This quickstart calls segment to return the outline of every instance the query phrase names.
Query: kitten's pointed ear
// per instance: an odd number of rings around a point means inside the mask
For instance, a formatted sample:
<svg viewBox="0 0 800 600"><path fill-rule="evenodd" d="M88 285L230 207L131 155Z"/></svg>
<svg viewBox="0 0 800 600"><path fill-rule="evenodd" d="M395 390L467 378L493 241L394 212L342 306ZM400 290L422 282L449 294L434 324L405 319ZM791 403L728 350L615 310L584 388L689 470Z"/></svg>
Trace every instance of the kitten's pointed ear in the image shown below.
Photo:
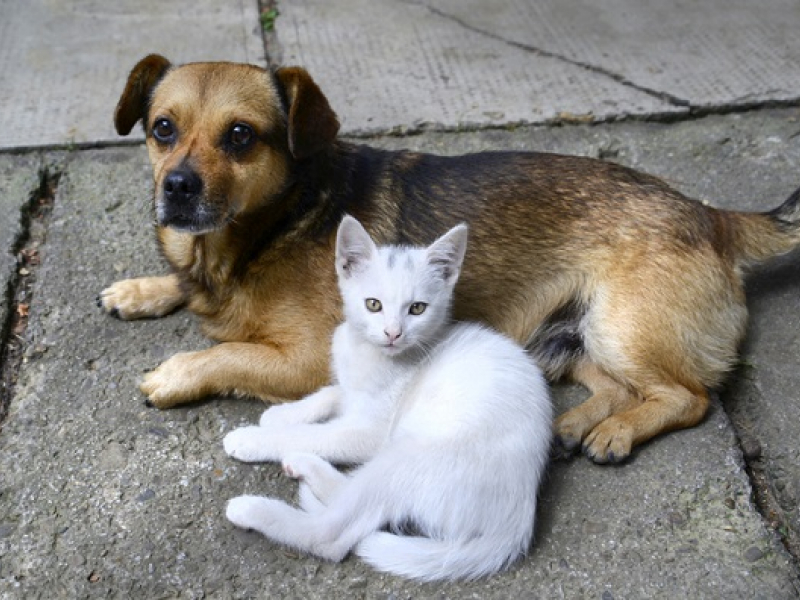
<svg viewBox="0 0 800 600"><path fill-rule="evenodd" d="M427 250L428 262L446 282L454 284L460 273L460 269L466 252L468 233L467 225L459 224L435 241Z"/></svg>
<svg viewBox="0 0 800 600"><path fill-rule="evenodd" d="M376 251L376 246L363 226L352 216L346 215L342 221L337 232L336 251L336 267L338 275L348 277L362 269L366 262L370 260Z"/></svg>

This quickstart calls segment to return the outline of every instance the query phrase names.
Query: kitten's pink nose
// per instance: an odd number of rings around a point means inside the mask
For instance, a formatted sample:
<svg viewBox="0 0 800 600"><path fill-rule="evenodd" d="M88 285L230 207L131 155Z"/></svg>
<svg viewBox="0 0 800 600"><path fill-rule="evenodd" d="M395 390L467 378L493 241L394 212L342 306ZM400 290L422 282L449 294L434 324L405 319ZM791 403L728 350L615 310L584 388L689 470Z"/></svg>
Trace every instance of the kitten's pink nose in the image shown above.
<svg viewBox="0 0 800 600"><path fill-rule="evenodd" d="M398 327L385 328L384 332L387 338L390 346L395 343L402 335L402 330Z"/></svg>

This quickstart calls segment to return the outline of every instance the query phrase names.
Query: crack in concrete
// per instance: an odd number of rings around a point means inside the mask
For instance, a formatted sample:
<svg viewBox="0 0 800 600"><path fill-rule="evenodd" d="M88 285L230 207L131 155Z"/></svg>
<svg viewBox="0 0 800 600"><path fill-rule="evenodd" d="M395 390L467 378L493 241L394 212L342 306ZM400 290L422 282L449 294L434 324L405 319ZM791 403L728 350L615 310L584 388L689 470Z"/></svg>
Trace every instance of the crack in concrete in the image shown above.
<svg viewBox="0 0 800 600"><path fill-rule="evenodd" d="M32 289L39 263L39 249L44 242L48 222L61 172L44 165L39 172L39 185L30 192L29 199L20 209L20 231L12 246L11 251L17 262L14 275L9 278L3 295L9 308L4 322L0 324L0 338L4 341L0 352L0 430L5 419L16 388L16 381L23 359L24 335L28 322L28 314L32 297Z"/></svg>
<svg viewBox="0 0 800 600"><path fill-rule="evenodd" d="M763 520L766 527L773 531L791 558L796 569L800 572L800 537L797 532L793 530L790 520L780 503L767 467L763 462L759 443L756 451L752 453L753 442L757 440L734 420L726 410L741 450L744 469L751 486L752 500ZM800 594L800 579L796 589Z"/></svg>
<svg viewBox="0 0 800 600"><path fill-rule="evenodd" d="M742 464L751 486L751 499L762 518L766 527L774 532L791 558L800 575L800 534L793 529L790 516L781 504L780 495L775 487L775 479L770 471L769 460L765 457L761 440L756 432L751 413L736 398L742 394L732 392L737 388L746 390L752 384L749 372L754 367L743 360L732 375L720 397L722 408L730 423L742 454ZM745 397L750 395L745 391Z"/></svg>
<svg viewBox="0 0 800 600"><path fill-rule="evenodd" d="M398 126L385 130L355 131L342 134L343 139L368 141L384 138L396 138L411 137L430 133L467 134L490 130L509 131L524 128L547 128L555 126L593 126L624 122L653 122L667 124L695 121L713 115L744 114L755 111L776 108L792 108L800 106L800 97L779 101L772 100L752 104L736 106L694 107L687 111L679 112L663 112L639 114L610 115L604 118L597 117L587 120L562 115L541 121L511 121L498 124L482 124L447 126L430 123L426 123L414 126ZM800 136L800 129L794 136Z"/></svg>
<svg viewBox="0 0 800 600"><path fill-rule="evenodd" d="M673 106L691 109L692 105L690 101L666 92L653 89L636 83L622 75L600 66L573 59L561 54L547 50L528 44L505 38L493 32L476 27L453 15L418 0L398 0L402 3L422 7L426 9L433 14L454 23L470 32L478 34L536 55L557 60L607 78L623 86L648 95L665 102Z"/></svg>

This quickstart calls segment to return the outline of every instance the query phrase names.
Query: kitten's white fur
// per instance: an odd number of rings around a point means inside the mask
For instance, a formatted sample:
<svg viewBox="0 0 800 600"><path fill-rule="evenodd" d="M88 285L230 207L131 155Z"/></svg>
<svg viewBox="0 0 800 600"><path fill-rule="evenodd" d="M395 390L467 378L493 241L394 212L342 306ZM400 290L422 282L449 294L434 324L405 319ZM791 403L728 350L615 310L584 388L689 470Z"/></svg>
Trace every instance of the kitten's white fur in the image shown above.
<svg viewBox="0 0 800 600"><path fill-rule="evenodd" d="M286 474L301 480L298 510L276 499L243 495L228 502L227 517L239 527L254 529L279 542L337 562L352 550L380 570L424 580L480 577L498 571L526 552L533 534L538 487L548 459L551 436L551 407L547 387L538 368L520 347L502 335L475 324L449 325L449 306L466 248L467 227L457 226L427 248L377 247L355 218L345 216L337 236L336 263L346 320L333 334L333 369L336 383L296 403L272 407L263 414L259 426L238 429L225 436L224 446L229 455L245 461L282 460ZM348 474L340 473L328 462L365 463ZM381 310L368 310L366 299L379 300ZM405 527L413 527L413 535L399 533Z"/></svg>

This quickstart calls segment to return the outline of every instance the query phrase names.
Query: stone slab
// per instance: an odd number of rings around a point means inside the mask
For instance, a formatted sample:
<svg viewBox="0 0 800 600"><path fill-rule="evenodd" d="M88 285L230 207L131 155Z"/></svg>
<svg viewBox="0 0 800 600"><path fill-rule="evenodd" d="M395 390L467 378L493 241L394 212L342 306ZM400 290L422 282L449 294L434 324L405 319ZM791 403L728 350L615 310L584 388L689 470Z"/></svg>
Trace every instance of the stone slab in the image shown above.
<svg viewBox="0 0 800 600"><path fill-rule="evenodd" d="M800 98L800 40L795 34L800 17L797 5L793 0L767 0L756 3L746 0L690 2L664 2L660 0L612 0L599 3L585 0L571 2L511 0L500 3L487 3L480 0L419 0L437 13L470 30L516 45L557 57L562 61L605 74L625 85L661 96L678 105L704 108L755 104L770 101L795 101Z"/></svg>
<svg viewBox="0 0 800 600"><path fill-rule="evenodd" d="M142 147L74 152L62 178L36 285L25 359L16 397L0 437L0 598L107 597L433 598L598 597L797 598L798 569L755 506L734 430L719 401L701 426L653 440L621 468L595 466L583 458L553 464L543 490L536 543L529 557L504 574L473 583L422 585L375 573L353 558L338 566L295 555L254 534L236 530L223 519L226 499L245 492L293 497L294 487L274 465L243 465L224 456L220 438L237 425L255 421L264 406L252 401L214 399L188 407L162 412L145 408L136 387L143 371L177 351L205 346L195 319L181 311L164 319L125 323L101 314L94 304L96 292L115 279L163 271L149 227L150 172ZM427 135L379 141L385 148L402 145L443 153L505 148L543 149L607 157L659 174L684 191L722 206L764 210L773 206L795 187L798 140L790 134L800 115L795 109L706 119L672 126L644 123ZM760 310L774 318L764 318L757 355L768 357L772 347L771 327L791 328L766 290ZM578 388L557 388L559 413L584 397ZM783 423L780 436L797 440L798 421Z"/></svg>
<svg viewBox="0 0 800 600"><path fill-rule="evenodd" d="M432 9L421 2L398 2L391 0L349 0L334 3L323 0L301 0L281 4L275 32L276 44L270 60L284 65L297 64L306 67L325 92L342 121L342 132L353 134L395 133L428 129L455 129L542 122L561 119L607 120L626 115L678 114L686 110L655 95L624 85L610 76L467 26L447 14L447 8ZM508 3L474 3L474 18L480 20Z"/></svg>
<svg viewBox="0 0 800 600"><path fill-rule="evenodd" d="M113 112L129 71L140 58L152 52L161 53L176 62L203 60L229 60L265 64L265 59L256 0L233 0L223 3L212 0L173 0L167 3L154 0L117 0L111 3L100 0L1 0L0 5L0 115L0 149L111 142L119 141L112 122ZM138 128L133 135L142 137Z"/></svg>
<svg viewBox="0 0 800 600"><path fill-rule="evenodd" d="M391 0L298 0L281 4L271 47L271 62L306 66L329 95L347 133L365 135L390 132L506 126L515 124L682 115L691 108L724 109L800 99L800 43L794 34L800 19L792 0L687 3L621 0L606 3L508 0L499 3L453 0L395 2ZM265 63L256 0L225 2L177 0L169 3L123 1L3 0L0 34L0 149L117 142L110 118L128 70L148 52L161 52L176 62L215 59Z"/></svg>
<svg viewBox="0 0 800 600"><path fill-rule="evenodd" d="M795 2L784 0L688 3L624 0L599 3L583 0L576 2L510 0L489 3L478 0L440 0L436 1L350 0L334 3L323 0L300 0L282 4L271 59L284 64L304 64L321 85L342 119L344 132L355 134L483 127L562 120L606 120L686 114L690 109L727 109L777 101L800 100L800 41L794 33L800 21Z"/></svg>

